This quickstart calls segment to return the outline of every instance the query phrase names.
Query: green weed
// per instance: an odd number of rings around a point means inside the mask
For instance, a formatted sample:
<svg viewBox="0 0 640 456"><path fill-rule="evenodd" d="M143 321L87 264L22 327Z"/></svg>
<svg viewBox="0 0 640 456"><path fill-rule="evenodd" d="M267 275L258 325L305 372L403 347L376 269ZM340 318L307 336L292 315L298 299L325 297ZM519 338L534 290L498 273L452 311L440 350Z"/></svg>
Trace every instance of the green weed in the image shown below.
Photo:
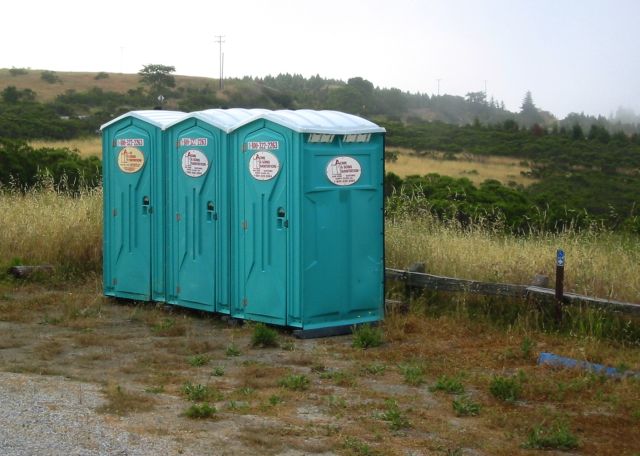
<svg viewBox="0 0 640 456"><path fill-rule="evenodd" d="M368 324L355 326L353 330L353 341L352 343L353 347L364 349L381 346L383 342L383 334L381 329Z"/></svg>
<svg viewBox="0 0 640 456"><path fill-rule="evenodd" d="M225 353L227 357L236 357L241 355L241 353L239 349L233 344L232 344L228 346Z"/></svg>
<svg viewBox="0 0 640 456"><path fill-rule="evenodd" d="M225 370L224 368L220 366L216 366L212 371L212 375L215 376L219 377L224 375L225 374Z"/></svg>
<svg viewBox="0 0 640 456"><path fill-rule="evenodd" d="M198 402L212 400L222 400L222 394L214 388L210 387L206 385L198 384L193 384L190 382L186 382L182 387L181 391L188 399L194 402Z"/></svg>
<svg viewBox="0 0 640 456"><path fill-rule="evenodd" d="M386 369L386 365L385 365L381 363L372 363L362 368L362 372L366 374L376 375L381 375L385 373Z"/></svg>
<svg viewBox="0 0 640 456"><path fill-rule="evenodd" d="M411 425L409 421L405 415L400 409L396 401L391 399L385 400L385 411L380 415L381 419L388 422L392 430L396 431L399 430L411 427Z"/></svg>
<svg viewBox="0 0 640 456"><path fill-rule="evenodd" d="M555 422L548 426L540 425L536 426L529 432L528 437L523 447L533 449L546 449L569 450L577 448L580 445L578 439L564 422Z"/></svg>
<svg viewBox="0 0 640 456"><path fill-rule="evenodd" d="M449 377L445 375L439 377L435 384L429 389L432 391L443 391L450 394L460 394L464 392L464 386L458 378L454 377Z"/></svg>
<svg viewBox="0 0 640 456"><path fill-rule="evenodd" d="M183 412L184 416L193 419L204 419L212 417L216 412L217 414L217 410L213 405L213 407L208 404L204 403L205 404L193 404Z"/></svg>
<svg viewBox="0 0 640 456"><path fill-rule="evenodd" d="M376 456L380 454L364 442L354 437L346 437L343 444L343 448L349 452L349 454L356 456Z"/></svg>
<svg viewBox="0 0 640 456"><path fill-rule="evenodd" d="M518 400L522 392L522 388L520 380L514 377L494 376L490 383L490 393L496 398L503 401L512 403Z"/></svg>
<svg viewBox="0 0 640 456"><path fill-rule="evenodd" d="M419 366L410 364L399 366L400 370L404 377L404 382L412 386L419 386L425 382L424 375L424 370Z"/></svg>
<svg viewBox="0 0 640 456"><path fill-rule="evenodd" d="M474 402L467 396L463 396L459 398L452 401L452 405L453 409L457 416L477 416L480 412L480 405Z"/></svg>
<svg viewBox="0 0 640 456"><path fill-rule="evenodd" d="M252 336L251 345L254 347L278 347L278 332L272 328L268 327L263 323L259 323L255 325Z"/></svg>
<svg viewBox="0 0 640 456"><path fill-rule="evenodd" d="M205 365L209 362L209 358L204 355L194 355L188 358L188 362L191 366L196 367L200 367Z"/></svg>
<svg viewBox="0 0 640 456"><path fill-rule="evenodd" d="M279 385L287 389L300 391L308 389L310 382L308 378L304 375L290 374L279 381Z"/></svg>

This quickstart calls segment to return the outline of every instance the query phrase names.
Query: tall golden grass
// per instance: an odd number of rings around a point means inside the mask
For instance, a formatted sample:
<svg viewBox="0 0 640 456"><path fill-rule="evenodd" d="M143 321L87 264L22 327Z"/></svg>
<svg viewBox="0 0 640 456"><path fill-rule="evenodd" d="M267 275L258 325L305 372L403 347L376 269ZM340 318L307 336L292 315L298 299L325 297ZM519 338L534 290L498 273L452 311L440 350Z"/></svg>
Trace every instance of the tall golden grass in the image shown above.
<svg viewBox="0 0 640 456"><path fill-rule="evenodd" d="M513 182L526 186L536 182L536 180L521 173L531 170L519 160L511 157L483 156L468 154L454 154L452 159L445 159L444 154L436 152L423 155L418 155L413 151L405 149L389 148L388 152L397 152L397 160L386 163L386 170L404 178L410 175L423 175L434 173L459 178L466 177L477 185L488 179L494 179L506 184Z"/></svg>
<svg viewBox="0 0 640 456"><path fill-rule="evenodd" d="M71 150L76 150L80 156L84 157L95 156L101 159L102 155L102 142L101 137L97 136L94 137L82 138L67 140L33 140L29 141L29 145L35 149L42 148L67 148Z"/></svg>
<svg viewBox="0 0 640 456"><path fill-rule="evenodd" d="M401 268L418 261L426 262L427 273L485 281L521 284L529 284L536 273L549 276L552 283L555 276L556 249L562 248L566 255L565 278L565 290L587 295L633 302L640 302L640 245L638 239L595 228L583 231L569 230L559 233L534 233L524 236L509 235L500 230L474 225L463 227L458 224L439 221L426 214L417 219L407 216L386 221L386 266Z"/></svg>
<svg viewBox="0 0 640 456"><path fill-rule="evenodd" d="M416 217L406 215L386 220L386 266L402 268L416 261L425 261L428 272L447 276L489 281L528 284L535 274L544 274L554 278L556 249L561 248L566 252L565 290L588 295L634 302L640 301L640 244L637 237L630 237L595 228L583 231L570 230L559 233L534 233L524 236L511 236L500 230L474 225L463 227L456 223L437 220L427 213ZM100 188L83 190L76 197L57 190L44 183L39 188L26 192L4 190L0 195L0 262L4 266L17 261L27 264L51 264L79 271L101 272L102 263L102 192Z"/></svg>
<svg viewBox="0 0 640 456"><path fill-rule="evenodd" d="M86 189L74 196L56 190L51 185L43 184L39 188L23 193L19 191L4 190L0 195L0 262L5 266L12 263L33 264L51 264L64 269L80 272L100 272L102 267L102 189Z"/></svg>

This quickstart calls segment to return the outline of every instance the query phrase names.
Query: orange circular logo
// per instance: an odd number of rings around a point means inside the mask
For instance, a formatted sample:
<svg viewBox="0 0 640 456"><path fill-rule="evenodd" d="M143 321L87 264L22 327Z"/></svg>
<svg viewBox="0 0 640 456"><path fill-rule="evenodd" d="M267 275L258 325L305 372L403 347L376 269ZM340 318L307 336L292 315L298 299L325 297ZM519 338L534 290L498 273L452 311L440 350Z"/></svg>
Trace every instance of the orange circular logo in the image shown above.
<svg viewBox="0 0 640 456"><path fill-rule="evenodd" d="M118 155L118 166L123 172L128 173L134 173L139 171L144 165L144 154L138 148L132 147L126 147L121 149Z"/></svg>

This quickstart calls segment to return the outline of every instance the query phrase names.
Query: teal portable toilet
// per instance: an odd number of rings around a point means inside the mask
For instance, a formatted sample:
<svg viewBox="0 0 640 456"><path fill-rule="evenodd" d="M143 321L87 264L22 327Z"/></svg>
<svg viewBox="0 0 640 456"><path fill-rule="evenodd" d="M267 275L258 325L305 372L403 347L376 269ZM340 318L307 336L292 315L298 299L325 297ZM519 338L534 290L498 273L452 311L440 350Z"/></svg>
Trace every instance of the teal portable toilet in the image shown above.
<svg viewBox="0 0 640 456"><path fill-rule="evenodd" d="M327 334L339 332L357 324L377 321L383 318L384 288L383 182L384 172L384 129L360 117L333 111L285 110L264 113L240 125L231 134L231 150L233 179L232 250L232 313L234 317L300 328L303 334Z"/></svg>
<svg viewBox="0 0 640 456"><path fill-rule="evenodd" d="M103 134L103 196L104 200L103 271L104 294L108 296L141 300L165 301L165 218L164 128L184 116L181 112L155 110L129 112L101 126Z"/></svg>
<svg viewBox="0 0 640 456"><path fill-rule="evenodd" d="M167 127L167 220L167 303L211 312L230 313L229 297L230 227L230 195L228 183L229 154L228 143L228 132L242 122L264 112L264 110L234 109L212 109L188 114Z"/></svg>

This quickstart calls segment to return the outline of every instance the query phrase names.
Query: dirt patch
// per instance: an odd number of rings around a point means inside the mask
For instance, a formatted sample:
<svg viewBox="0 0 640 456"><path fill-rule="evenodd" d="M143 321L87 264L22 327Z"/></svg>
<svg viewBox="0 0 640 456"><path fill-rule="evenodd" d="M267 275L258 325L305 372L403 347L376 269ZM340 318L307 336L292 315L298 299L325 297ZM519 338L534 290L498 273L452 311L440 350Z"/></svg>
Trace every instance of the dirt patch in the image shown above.
<svg viewBox="0 0 640 456"><path fill-rule="evenodd" d="M443 317L437 319L418 315L389 317L385 327L385 345L365 350L352 348L352 336L300 341L280 329L278 348L251 348L252 325L232 326L216 316L153 305L102 299L90 285L79 285L70 290L0 284L0 354L2 421L14 427L0 431L2 454L38 453L44 442L56 441L55 454L208 454L215 448L216 454L325 455L530 454L523 446L533 428L562 421L579 442L574 454L635 454L640 452L640 436L630 431L640 425L640 383L634 379L612 380L578 372L557 371L537 367L529 345L563 354L596 353L602 362L640 371L640 355L637 348L611 347L590 341L501 330L484 323ZM514 402L502 402L491 393L492 380L499 375L517 380L521 396ZM432 387L444 377L460 383L464 391L453 394ZM480 413L466 417L455 410L452 402L463 397L465 406L477 405ZM192 406L208 417L198 419L187 417ZM42 425L52 431L38 431Z"/></svg>

